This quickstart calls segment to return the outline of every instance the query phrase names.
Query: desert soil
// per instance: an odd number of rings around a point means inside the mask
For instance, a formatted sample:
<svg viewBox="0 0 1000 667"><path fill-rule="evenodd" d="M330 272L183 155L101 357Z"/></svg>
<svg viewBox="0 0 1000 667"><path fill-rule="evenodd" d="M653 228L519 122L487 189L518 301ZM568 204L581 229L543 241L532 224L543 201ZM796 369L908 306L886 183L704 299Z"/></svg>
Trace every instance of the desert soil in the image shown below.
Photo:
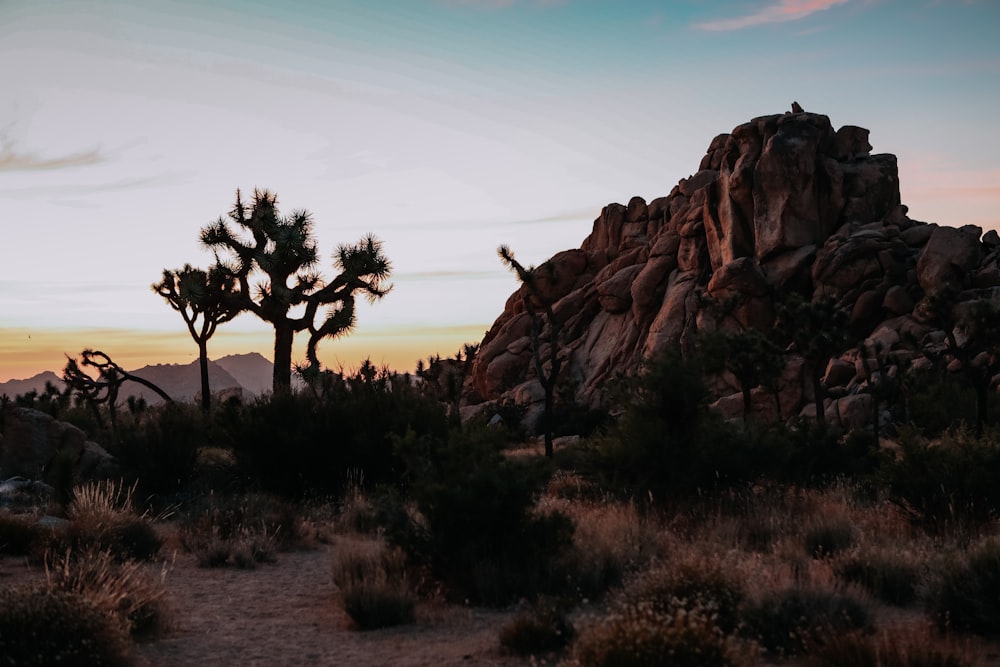
<svg viewBox="0 0 1000 667"><path fill-rule="evenodd" d="M166 583L174 621L166 636L137 646L138 655L152 667L327 665L435 666L470 665L502 666L525 665L528 661L501 653L497 634L512 613L456 606L419 605L415 625L367 632L352 630L349 619L339 607L331 577L331 546L321 545L316 550L280 553L276 564L263 564L252 570L199 568L190 554L178 553L168 568ZM10 557L0 560L0 587L45 575L40 568ZM151 572L159 574L162 564L149 564Z"/></svg>

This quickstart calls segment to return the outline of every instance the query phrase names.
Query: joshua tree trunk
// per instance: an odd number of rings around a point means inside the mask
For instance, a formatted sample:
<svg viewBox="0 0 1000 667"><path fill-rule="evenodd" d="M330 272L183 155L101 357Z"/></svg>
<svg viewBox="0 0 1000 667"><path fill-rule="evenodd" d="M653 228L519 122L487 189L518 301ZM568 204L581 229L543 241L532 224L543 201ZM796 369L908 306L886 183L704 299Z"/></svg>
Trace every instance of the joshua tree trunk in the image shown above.
<svg viewBox="0 0 1000 667"><path fill-rule="evenodd" d="M208 358L207 347L207 340L203 339L198 342L199 350L199 362L201 385L201 404L202 410L206 413L210 411L211 401L211 394L209 380Z"/></svg>
<svg viewBox="0 0 1000 667"><path fill-rule="evenodd" d="M294 330L290 322L278 322L274 324L275 332L273 375L273 388L275 392L291 392L291 361Z"/></svg>
<svg viewBox="0 0 1000 667"><path fill-rule="evenodd" d="M812 379L817 423L821 428L825 428L826 424L824 405L824 389L821 376L821 371L815 368L812 373Z"/></svg>

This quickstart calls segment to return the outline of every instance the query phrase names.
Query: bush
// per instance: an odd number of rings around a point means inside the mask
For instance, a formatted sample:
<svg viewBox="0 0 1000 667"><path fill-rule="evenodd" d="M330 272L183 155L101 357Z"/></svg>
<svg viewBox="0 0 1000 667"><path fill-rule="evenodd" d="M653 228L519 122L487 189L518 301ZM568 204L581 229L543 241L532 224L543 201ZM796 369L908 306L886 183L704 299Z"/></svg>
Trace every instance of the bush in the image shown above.
<svg viewBox="0 0 1000 667"><path fill-rule="evenodd" d="M940 628L966 631L992 637L1000 636L1000 540L990 539L972 547L965 555L945 561L930 582L925 594L928 610Z"/></svg>
<svg viewBox="0 0 1000 667"><path fill-rule="evenodd" d="M264 494L243 494L213 498L202 507L198 507L181 521L181 543L185 550L194 555L201 567L221 567L230 565L244 569L253 569L258 563L272 563L276 561L276 550L301 546L305 541L297 508L292 504L277 497Z"/></svg>
<svg viewBox="0 0 1000 667"><path fill-rule="evenodd" d="M502 451L504 436L486 427L464 431L452 431L448 439L418 438L411 434L398 442L399 450L406 460L411 493L426 524L425 539L402 545L416 560L428 560L435 575L466 597L477 602L503 604L519 596L533 597L553 585L551 566L555 558L569 546L572 536L572 521L558 512L544 514L533 512L535 499L550 475L547 462L533 457L506 457Z"/></svg>
<svg viewBox="0 0 1000 667"><path fill-rule="evenodd" d="M926 641L922 641L909 637L905 641L885 634L876 638L857 632L848 632L826 636L824 644L815 650L815 664L819 667L843 667L847 665L854 667L972 667L973 663L969 661L957 652L928 645Z"/></svg>
<svg viewBox="0 0 1000 667"><path fill-rule="evenodd" d="M744 587L734 573L717 560L698 557L677 563L669 563L645 573L624 590L623 598L634 606L649 604L658 613L668 614L678 609L697 610L711 613L716 625L727 634L735 630L739 622L739 612L745 597Z"/></svg>
<svg viewBox="0 0 1000 667"><path fill-rule="evenodd" d="M855 544L857 537L857 532L850 520L844 517L834 517L820 516L810 522L806 529L803 541L807 553L816 558L828 557L848 549Z"/></svg>
<svg viewBox="0 0 1000 667"><path fill-rule="evenodd" d="M948 433L937 443L927 442L910 429L903 432L899 442L902 452L900 459L887 465L884 473L890 494L895 500L909 509L916 522L933 531L966 530L975 533L985 524L997 518L1000 507L1000 486L995 481L1000 478L1000 445L993 433L978 439L963 429Z"/></svg>
<svg viewBox="0 0 1000 667"><path fill-rule="evenodd" d="M192 404L169 403L122 420L119 430L118 444L107 447L127 469L134 473L144 494L169 494L177 491L189 483L194 474L199 446L206 444L208 426L201 410Z"/></svg>
<svg viewBox="0 0 1000 667"><path fill-rule="evenodd" d="M500 645L519 655L525 656L560 650L566 646L575 637L575 630L563 612L555 602L549 599L541 598L534 603L519 611L513 620L504 626L500 632Z"/></svg>
<svg viewBox="0 0 1000 667"><path fill-rule="evenodd" d="M815 645L822 645L829 635L857 629L866 629L870 623L870 614L867 608L854 598L824 591L793 588L769 596L744 610L744 633L761 644L769 653L780 656L793 655L807 651Z"/></svg>
<svg viewBox="0 0 1000 667"><path fill-rule="evenodd" d="M120 560L134 559L149 560L158 553L163 543L147 515L137 515L133 501L135 487L108 480L89 483L76 488L67 511L69 523L60 530L53 533L50 541L52 548L58 551L68 549L75 551L108 551Z"/></svg>
<svg viewBox="0 0 1000 667"><path fill-rule="evenodd" d="M672 351L645 368L633 386L626 389L625 412L616 425L594 440L599 462L597 468L609 488L625 492L633 497L651 497L660 501L718 489L756 476L758 455L746 443L741 432L723 422L717 414L706 407L708 393L699 366Z"/></svg>
<svg viewBox="0 0 1000 667"><path fill-rule="evenodd" d="M326 381L323 395L280 393L261 398L242 409L239 419L227 425L240 468L263 489L296 498L312 493L340 495L344 490L349 471L360 471L369 484L397 483L404 470L403 463L393 450L393 441L411 430L418 435L444 436L447 431L447 417L442 405L421 395L406 381L366 365L351 377L332 374Z"/></svg>
<svg viewBox="0 0 1000 667"><path fill-rule="evenodd" d="M921 578L921 566L904 552L898 549L869 552L861 552L848 555L837 560L834 565L834 570L837 576L847 582L859 584L883 602L897 606L905 606L915 602Z"/></svg>
<svg viewBox="0 0 1000 667"><path fill-rule="evenodd" d="M5 511L0 511L0 554L19 555L27 555L46 538L47 532L38 526L33 517L23 515L11 514Z"/></svg>
<svg viewBox="0 0 1000 667"><path fill-rule="evenodd" d="M651 603L626 606L581 632L574 648L574 656L582 667L653 667L664 665L675 667L727 667L737 664L728 641L712 620L712 612L695 607L688 609L682 607L664 611L657 610Z"/></svg>
<svg viewBox="0 0 1000 667"><path fill-rule="evenodd" d="M339 542L334 556L333 567L333 580L338 589L340 598L345 611L359 629L368 630L413 623L415 617L415 599L408 585L405 569L405 558L401 552L387 549L379 542Z"/></svg>
<svg viewBox="0 0 1000 667"><path fill-rule="evenodd" d="M42 586L31 588L9 588L0 590L0 657L6 665L25 667L47 667L58 664L80 667L126 667L133 664L127 632L102 608L82 595L55 588Z"/></svg>
<svg viewBox="0 0 1000 667"><path fill-rule="evenodd" d="M138 562L118 563L112 553L106 551L82 553L68 551L61 555L49 557L46 562L47 584L49 588L85 597L108 615L116 619L119 625L132 637L151 637L161 634L169 625L170 611L165 602L166 590L164 584L166 570L162 571L159 578L152 577Z"/></svg>

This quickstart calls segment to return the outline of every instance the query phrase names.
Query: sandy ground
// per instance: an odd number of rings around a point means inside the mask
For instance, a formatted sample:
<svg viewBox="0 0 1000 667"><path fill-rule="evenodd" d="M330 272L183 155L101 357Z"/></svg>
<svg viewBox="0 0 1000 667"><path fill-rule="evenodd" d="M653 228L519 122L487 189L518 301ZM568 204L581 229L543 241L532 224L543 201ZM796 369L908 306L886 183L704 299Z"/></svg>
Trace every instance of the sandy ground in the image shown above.
<svg viewBox="0 0 1000 667"><path fill-rule="evenodd" d="M315 550L278 554L278 563L251 570L198 568L190 555L179 555L166 578L176 618L175 626L167 636L139 647L139 653L153 666L294 665L387 665L400 666L499 665L524 665L525 661L501 654L497 632L511 614L477 609L418 607L418 621L413 626L366 632L352 631L348 617L339 609L331 576L331 547L322 546Z"/></svg>
<svg viewBox="0 0 1000 667"><path fill-rule="evenodd" d="M198 667L311 665L324 666L372 665L448 667L454 665L510 666L530 664L528 660L502 653L498 639L499 630L512 616L511 612L432 605L418 605L416 624L384 630L361 632L351 629L348 616L339 608L331 578L331 547L324 545L315 550L278 554L278 563L261 565L253 570L199 568L190 554L178 554L168 569L166 581L173 619L171 630L159 639L136 646L139 657L152 667ZM0 588L45 576L41 567L26 565L24 558L0 558ZM150 571L159 575L163 564L149 564Z"/></svg>

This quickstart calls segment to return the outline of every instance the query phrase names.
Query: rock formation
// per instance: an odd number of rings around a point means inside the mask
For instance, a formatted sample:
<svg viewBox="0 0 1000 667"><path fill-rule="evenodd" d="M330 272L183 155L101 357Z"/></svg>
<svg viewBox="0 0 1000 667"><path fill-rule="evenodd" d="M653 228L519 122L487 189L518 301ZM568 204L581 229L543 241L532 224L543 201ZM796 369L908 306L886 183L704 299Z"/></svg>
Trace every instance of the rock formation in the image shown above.
<svg viewBox="0 0 1000 667"><path fill-rule="evenodd" d="M69 452L74 464L73 471L74 479L82 481L112 477L120 473L115 459L96 443L86 440L86 434L76 426L55 419L46 413L29 408L6 406L3 418L4 431L0 438L0 479L16 476L47 481L50 466L59 452Z"/></svg>
<svg viewBox="0 0 1000 667"><path fill-rule="evenodd" d="M680 181L667 196L647 202L639 197L605 206L580 248L558 253L549 260L554 276L544 288L563 324L559 353L578 402L599 407L605 400L609 380L636 372L642 361L673 345L689 352L699 333L720 328L774 329L776 306L794 292L813 300L830 297L850 314L850 330L856 339L877 339L887 351L918 340L910 358L918 357L934 327L921 312L921 301L947 285L964 299L991 297L1000 305L1000 236L974 226L955 228L911 220L901 202L895 155L871 153L867 129L848 125L835 130L826 116L805 111L758 117L712 140L697 172ZM523 288L512 295L480 345L466 390L466 402L531 400L536 395ZM850 349L827 373L826 383L839 402L828 406L836 415L865 413L864 378L856 349ZM781 398L786 417L805 408L811 390L794 355L787 362ZM715 387L719 409L738 402L724 382ZM736 304L724 320L708 303Z"/></svg>

